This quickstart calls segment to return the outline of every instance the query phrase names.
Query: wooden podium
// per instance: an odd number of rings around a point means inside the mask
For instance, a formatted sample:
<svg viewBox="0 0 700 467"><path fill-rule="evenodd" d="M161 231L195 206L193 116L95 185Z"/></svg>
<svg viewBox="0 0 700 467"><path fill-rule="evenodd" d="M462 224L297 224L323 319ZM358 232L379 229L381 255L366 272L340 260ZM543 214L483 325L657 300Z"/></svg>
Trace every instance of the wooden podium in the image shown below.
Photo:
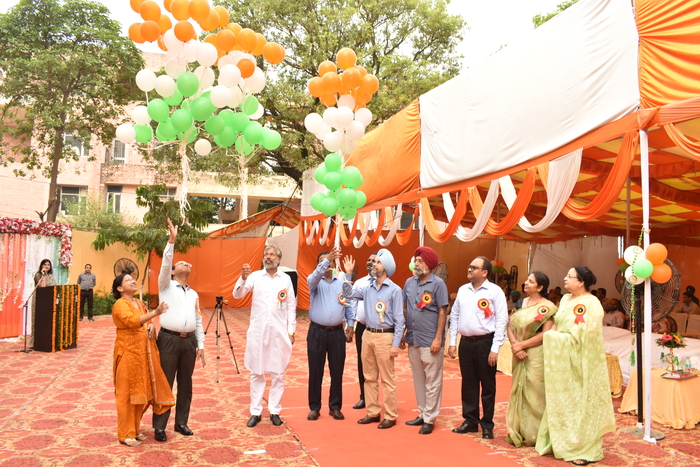
<svg viewBox="0 0 700 467"><path fill-rule="evenodd" d="M65 285L61 286L36 288L34 336L34 350L45 352L54 352L77 347L80 292L78 285Z"/></svg>

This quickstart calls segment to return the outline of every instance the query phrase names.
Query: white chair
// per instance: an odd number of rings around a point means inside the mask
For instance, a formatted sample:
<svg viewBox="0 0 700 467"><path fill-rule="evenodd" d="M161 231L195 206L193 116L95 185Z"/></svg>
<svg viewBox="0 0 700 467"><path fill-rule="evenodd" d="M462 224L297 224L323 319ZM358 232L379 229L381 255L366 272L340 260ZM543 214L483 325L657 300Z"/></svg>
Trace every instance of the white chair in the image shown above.
<svg viewBox="0 0 700 467"><path fill-rule="evenodd" d="M683 334L686 330L688 315L684 313L676 313L674 312L669 315L677 324L677 332Z"/></svg>
<svg viewBox="0 0 700 467"><path fill-rule="evenodd" d="M695 337L700 337L700 315L688 315L688 322L686 328L685 333L683 333L684 336Z"/></svg>

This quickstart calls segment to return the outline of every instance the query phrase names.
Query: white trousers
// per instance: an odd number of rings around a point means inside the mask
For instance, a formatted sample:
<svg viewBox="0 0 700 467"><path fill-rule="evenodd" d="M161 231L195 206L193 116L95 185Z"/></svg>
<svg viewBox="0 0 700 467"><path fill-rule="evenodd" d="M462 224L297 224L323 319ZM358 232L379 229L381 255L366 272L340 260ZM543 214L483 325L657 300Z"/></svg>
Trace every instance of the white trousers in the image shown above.
<svg viewBox="0 0 700 467"><path fill-rule="evenodd" d="M251 373L250 378L250 394L251 398L250 411L251 415L255 415L260 416L263 408L262 404L266 382L265 374L257 374ZM282 408L281 403L284 390L284 373L270 373L271 379L271 385L269 394L268 407L271 414L280 414Z"/></svg>
<svg viewBox="0 0 700 467"><path fill-rule="evenodd" d="M433 424L439 413L442 395L443 375L444 355L441 348L439 352L432 354L429 347L420 347L409 345L408 350L408 356L411 367L417 404L424 422Z"/></svg>

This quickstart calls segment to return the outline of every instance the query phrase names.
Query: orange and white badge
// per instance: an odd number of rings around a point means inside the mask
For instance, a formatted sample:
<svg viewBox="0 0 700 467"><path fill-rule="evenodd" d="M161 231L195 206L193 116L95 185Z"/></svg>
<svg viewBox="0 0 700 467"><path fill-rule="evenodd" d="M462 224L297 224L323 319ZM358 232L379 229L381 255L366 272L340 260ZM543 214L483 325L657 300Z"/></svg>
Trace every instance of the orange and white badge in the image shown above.
<svg viewBox="0 0 700 467"><path fill-rule="evenodd" d="M477 304L479 309L480 309L484 311L484 318L488 318L494 315L494 313L490 308L490 303L487 299L483 298L479 298Z"/></svg>
<svg viewBox="0 0 700 467"><path fill-rule="evenodd" d="M283 303L287 298L287 294L288 296L286 289L284 289L278 292L278 307L281 308L282 308Z"/></svg>
<svg viewBox="0 0 700 467"><path fill-rule="evenodd" d="M380 323L384 323L384 314L387 308L386 302L382 301L378 301L375 305L375 311L380 314L379 315L379 321Z"/></svg>
<svg viewBox="0 0 700 467"><path fill-rule="evenodd" d="M533 320L537 321L541 322L550 310L551 309L547 306L543 305L544 306L540 306L537 310L537 314Z"/></svg>
<svg viewBox="0 0 700 467"><path fill-rule="evenodd" d="M420 309L424 308L429 305L433 302L433 295L428 292L424 292L421 297L421 298L419 302L416 306Z"/></svg>
<svg viewBox="0 0 700 467"><path fill-rule="evenodd" d="M576 315L575 324L585 323L584 318L584 316L586 312L586 306L582 304L579 304L574 307L574 314Z"/></svg>
<svg viewBox="0 0 700 467"><path fill-rule="evenodd" d="M347 299L343 294L342 292L338 294L338 302L343 305L344 305L347 303Z"/></svg>

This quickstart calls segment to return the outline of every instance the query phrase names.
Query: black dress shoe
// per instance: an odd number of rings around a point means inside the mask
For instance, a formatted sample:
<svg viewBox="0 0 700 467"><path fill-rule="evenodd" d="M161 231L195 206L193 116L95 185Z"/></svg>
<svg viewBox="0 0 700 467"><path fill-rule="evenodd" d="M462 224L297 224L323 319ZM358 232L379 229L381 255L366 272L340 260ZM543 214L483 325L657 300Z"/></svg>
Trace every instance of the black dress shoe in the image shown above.
<svg viewBox="0 0 700 467"><path fill-rule="evenodd" d="M284 423L278 414L272 414L270 417L270 419L275 426L280 426Z"/></svg>
<svg viewBox="0 0 700 467"><path fill-rule="evenodd" d="M396 420L393 420L385 419L378 425L378 429L387 429L392 427L396 425Z"/></svg>
<svg viewBox="0 0 700 467"><path fill-rule="evenodd" d="M247 423L247 427L251 427L250 428L254 427L261 421L261 417L258 415L252 415Z"/></svg>
<svg viewBox="0 0 700 467"><path fill-rule="evenodd" d="M333 419L338 420L344 420L345 418L341 411L339 410L330 410L329 413L329 415L333 417Z"/></svg>
<svg viewBox="0 0 700 467"><path fill-rule="evenodd" d="M368 415L363 418L357 421L358 424L362 424L379 423L380 419L379 415L375 417L372 417Z"/></svg>
<svg viewBox="0 0 700 467"><path fill-rule="evenodd" d="M363 409L366 407L365 402L365 401L361 399L354 405L353 404L353 409Z"/></svg>
<svg viewBox="0 0 700 467"><path fill-rule="evenodd" d="M482 429L482 438L485 439L494 439L493 431L489 429Z"/></svg>
<svg viewBox="0 0 700 467"><path fill-rule="evenodd" d="M192 436L194 433L185 425L179 424L175 424L174 428L174 432L175 431L185 436Z"/></svg>
<svg viewBox="0 0 700 467"><path fill-rule="evenodd" d="M469 433L474 433L478 432L478 426L470 425L466 420L460 427L456 428L453 429L452 432L460 434Z"/></svg>
<svg viewBox="0 0 700 467"><path fill-rule="evenodd" d="M311 410L313 411L310 411L307 417L307 420L312 421L318 420L319 416L320 416L320 412L316 410Z"/></svg>
<svg viewBox="0 0 700 467"><path fill-rule="evenodd" d="M168 439L167 438L165 430L155 429L154 432L154 439L160 442L164 442Z"/></svg>
<svg viewBox="0 0 700 467"><path fill-rule="evenodd" d="M430 434L432 433L434 428L434 424L428 423L424 423L420 429L419 432L419 434Z"/></svg>
<svg viewBox="0 0 700 467"><path fill-rule="evenodd" d="M424 424L422 417L421 418L420 416L413 420L407 421L404 423L409 426L419 426Z"/></svg>

